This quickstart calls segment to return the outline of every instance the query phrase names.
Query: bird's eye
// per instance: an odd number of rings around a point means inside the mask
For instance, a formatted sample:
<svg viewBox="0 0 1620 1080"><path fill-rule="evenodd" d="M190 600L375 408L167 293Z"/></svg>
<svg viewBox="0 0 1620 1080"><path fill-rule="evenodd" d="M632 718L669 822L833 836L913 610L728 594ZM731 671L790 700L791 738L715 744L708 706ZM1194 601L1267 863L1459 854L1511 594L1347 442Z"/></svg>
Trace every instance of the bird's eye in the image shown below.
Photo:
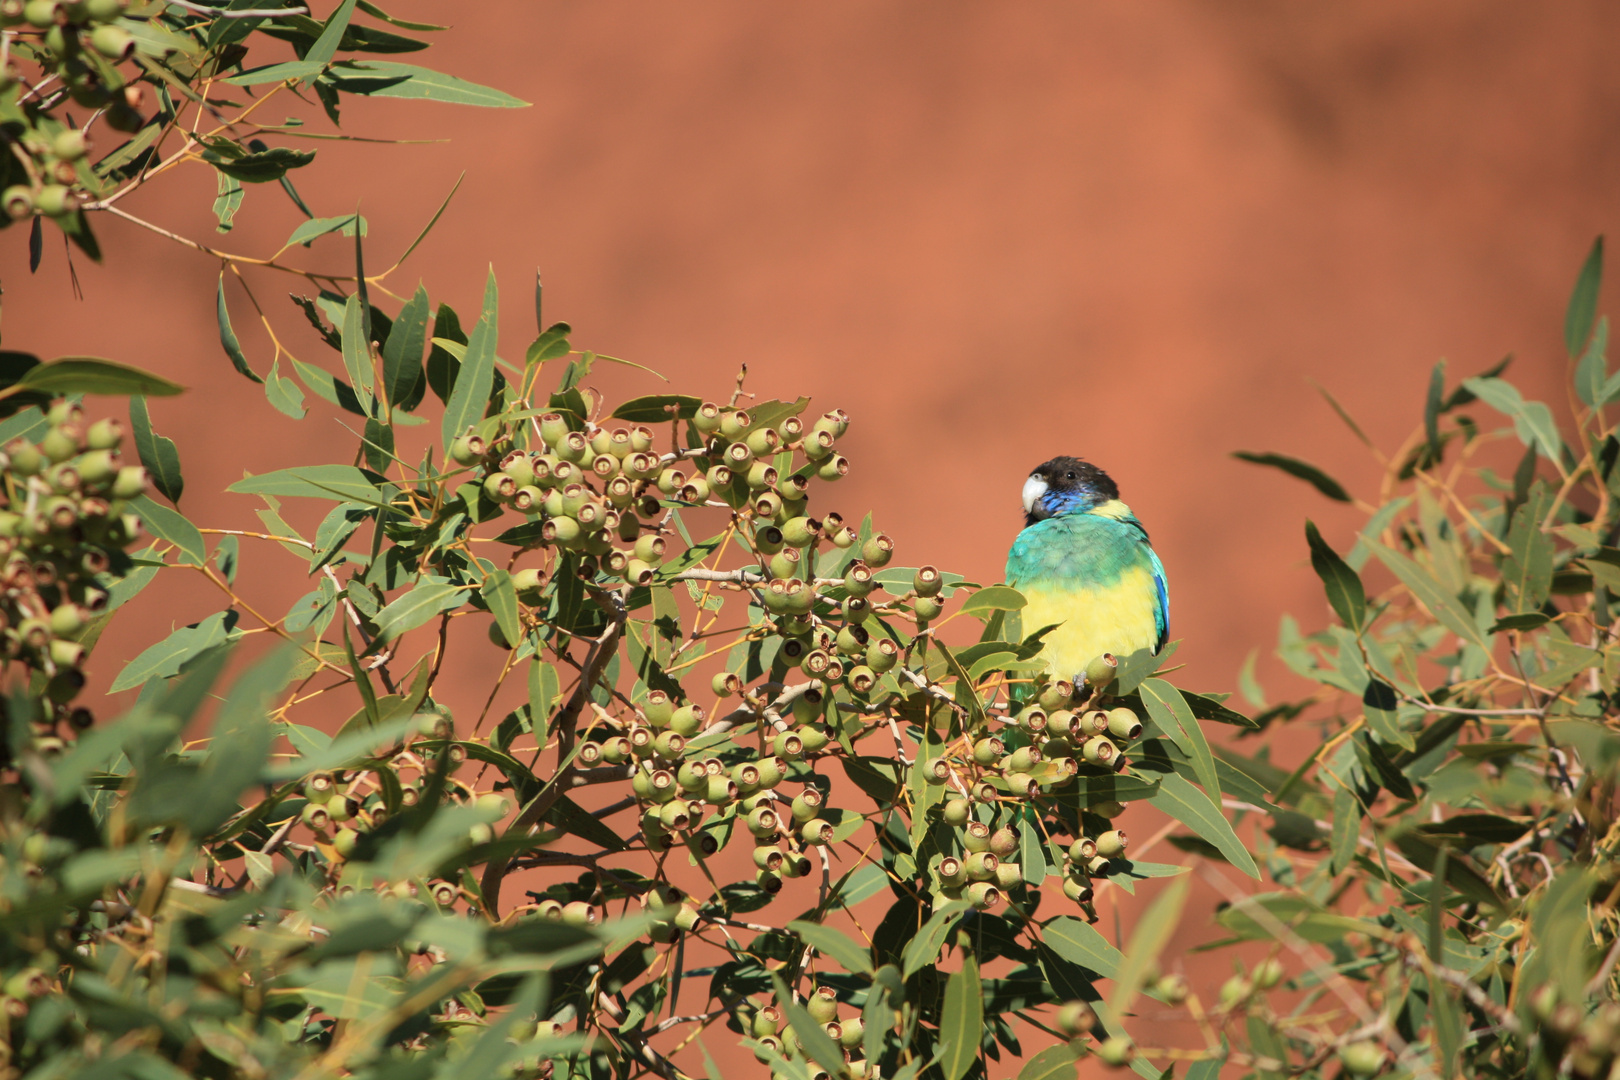
<svg viewBox="0 0 1620 1080"><path fill-rule="evenodd" d="M1072 471L1070 471L1065 473L1066 479L1073 480L1076 478L1076 474Z"/></svg>

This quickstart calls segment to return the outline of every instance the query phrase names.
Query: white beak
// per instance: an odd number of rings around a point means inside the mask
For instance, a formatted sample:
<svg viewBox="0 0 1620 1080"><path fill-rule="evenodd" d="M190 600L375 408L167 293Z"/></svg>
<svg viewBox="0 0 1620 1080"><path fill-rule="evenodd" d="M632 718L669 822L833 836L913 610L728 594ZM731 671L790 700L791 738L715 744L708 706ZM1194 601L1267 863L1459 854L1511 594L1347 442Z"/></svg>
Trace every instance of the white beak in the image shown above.
<svg viewBox="0 0 1620 1080"><path fill-rule="evenodd" d="M1048 489L1047 483L1036 475L1031 475L1026 481L1022 489L1022 504L1026 514L1033 514L1035 505Z"/></svg>

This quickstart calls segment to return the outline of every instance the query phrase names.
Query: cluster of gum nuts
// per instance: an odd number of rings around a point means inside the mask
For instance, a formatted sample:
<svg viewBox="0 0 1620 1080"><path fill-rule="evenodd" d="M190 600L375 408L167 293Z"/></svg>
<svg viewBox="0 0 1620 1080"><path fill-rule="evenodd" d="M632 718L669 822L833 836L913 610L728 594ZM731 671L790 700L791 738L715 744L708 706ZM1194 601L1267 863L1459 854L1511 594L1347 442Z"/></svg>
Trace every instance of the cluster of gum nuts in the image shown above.
<svg viewBox="0 0 1620 1080"><path fill-rule="evenodd" d="M85 108L115 130L128 133L139 132L144 122L139 106L142 97L139 85L129 84L114 65L130 58L135 46L135 36L119 22L128 0L0 0L0 28L18 31L25 35L13 43L13 55L32 51L48 75L59 76L71 102ZM37 213L55 219L74 213L78 207L72 192L82 186L89 144L85 131L66 125L48 114L39 114L36 125L11 144L21 154L18 160L29 181L10 185L0 195L0 207L8 218L16 221ZM15 71L0 67L0 93L18 81Z"/></svg>
<svg viewBox="0 0 1620 1080"><path fill-rule="evenodd" d="M1025 881L1016 857L1021 847L1018 833L1010 826L995 827L975 818L975 805L987 805L995 815L1009 796L1015 803L1033 799L1047 788L1059 789L1082 773L1118 772L1128 764L1122 750L1142 735L1142 720L1125 704L1105 709L1107 691L1117 674L1118 661L1109 653L1091 661L1079 686L1068 680L1051 680L1008 723L1018 734L1007 739L989 733L971 743L971 761L981 772L964 784L956 774L957 763L945 757L930 759L924 767L928 782L941 785L955 781L964 793L943 802L942 821L956 829L962 855L943 855L935 869L936 886L946 898L964 898L980 909L996 906L1004 893ZM1063 894L1090 910L1094 879L1108 874L1112 861L1124 857L1128 840L1122 830L1112 828L1078 836L1064 852ZM1124 803L1100 800L1087 806L1088 814L1111 821L1125 810ZM1014 738L1023 744L1008 752L1006 743Z"/></svg>
<svg viewBox="0 0 1620 1080"><path fill-rule="evenodd" d="M109 597L98 577L109 570L113 557L140 534L140 521L127 505L146 491L146 470L120 462L121 423L107 417L86 425L81 407L64 400L53 403L45 416L49 427L37 442L19 437L8 443L0 454L4 485L0 493L0 654L46 676L45 707L37 748L49 754L63 746L55 725L65 722L71 730L82 730L93 721L88 710L70 705L84 685L85 648L79 641Z"/></svg>

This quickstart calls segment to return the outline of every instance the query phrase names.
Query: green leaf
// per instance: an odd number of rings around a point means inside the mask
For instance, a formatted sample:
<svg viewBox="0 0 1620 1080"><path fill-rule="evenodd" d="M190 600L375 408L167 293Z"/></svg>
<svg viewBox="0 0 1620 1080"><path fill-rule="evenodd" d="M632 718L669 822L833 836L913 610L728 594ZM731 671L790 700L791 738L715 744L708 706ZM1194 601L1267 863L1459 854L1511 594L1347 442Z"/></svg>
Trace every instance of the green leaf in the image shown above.
<svg viewBox="0 0 1620 1080"><path fill-rule="evenodd" d="M1315 466L1297 459L1274 453L1239 451L1232 454L1235 458L1255 464L1274 467L1309 483L1328 498L1343 502L1352 502L1351 496L1341 485Z"/></svg>
<svg viewBox="0 0 1620 1080"><path fill-rule="evenodd" d="M1214 846L1224 858L1251 877L1259 879L1258 868L1222 813L1213 806L1209 797L1177 773L1167 773L1161 779L1158 791L1148 799L1151 804L1192 828L1197 835Z"/></svg>
<svg viewBox="0 0 1620 1080"><path fill-rule="evenodd" d="M1174 879L1153 901L1139 919L1124 950L1125 961L1116 977L1109 1001L1109 1010L1119 1017L1128 1013L1149 971L1156 963L1176 928L1189 891L1189 878L1179 877Z"/></svg>
<svg viewBox="0 0 1620 1080"><path fill-rule="evenodd" d="M1115 978L1124 960L1123 955L1091 924L1071 916L1059 916L1047 924L1042 930L1042 941L1057 954L1069 961L1107 978Z"/></svg>
<svg viewBox="0 0 1620 1080"><path fill-rule="evenodd" d="M1611 397L1609 378L1606 367L1606 356L1609 334L1609 320L1605 316L1598 320L1596 330L1577 364L1574 381L1577 394L1586 405L1596 407L1605 404Z"/></svg>
<svg viewBox="0 0 1620 1080"><path fill-rule="evenodd" d="M216 300L216 308L220 341L228 357L238 372L256 383L263 381L252 369L247 360L238 338L232 327L224 290L224 274L222 270L218 280Z"/></svg>
<svg viewBox="0 0 1620 1080"><path fill-rule="evenodd" d="M494 616L503 636L509 645L514 647L522 640L522 630L517 599L510 574L501 568L487 575L480 589L480 593Z"/></svg>
<svg viewBox="0 0 1620 1080"><path fill-rule="evenodd" d="M1546 601L1552 587L1554 548L1552 538L1541 528L1551 497L1545 484L1538 481L1532 485L1524 503L1514 512L1507 537L1510 552L1502 561L1502 576L1511 597L1513 614L1522 615L1537 612Z"/></svg>
<svg viewBox="0 0 1620 1080"><path fill-rule="evenodd" d="M1353 792L1346 788L1340 788L1334 795L1331 847L1331 871L1336 876L1353 863L1358 848L1361 816L1359 804Z"/></svg>
<svg viewBox="0 0 1620 1080"><path fill-rule="evenodd" d="M294 420L302 419L306 414L304 393L297 384L279 373L279 360L274 361L265 381L266 395L270 403L277 409Z"/></svg>
<svg viewBox="0 0 1620 1080"><path fill-rule="evenodd" d="M418 383L423 379L423 360L430 309L429 297L421 285L401 309L391 328L383 348L383 380L384 394L390 406L408 406Z"/></svg>
<svg viewBox="0 0 1620 1080"><path fill-rule="evenodd" d="M299 650L285 643L238 677L226 697L214 722L207 758L195 786L195 796L185 808L185 819L194 835L203 836L213 831L237 810L239 795L257 782L277 734L267 718L267 706L287 683Z"/></svg>
<svg viewBox="0 0 1620 1080"><path fill-rule="evenodd" d="M357 292L346 299L341 334L341 353L350 382L365 414L369 416L373 408L373 370L368 342L365 331L365 305Z"/></svg>
<svg viewBox="0 0 1620 1080"><path fill-rule="evenodd" d="M1020 832L1020 869L1026 884L1039 888L1048 874L1047 849L1041 838L1039 829L1031 822L1026 821Z"/></svg>
<svg viewBox="0 0 1620 1080"><path fill-rule="evenodd" d="M1307 519L1306 532L1313 567L1323 584L1330 604L1343 623L1358 635L1365 626L1366 609L1365 590L1359 577L1322 538L1314 523Z"/></svg>
<svg viewBox="0 0 1620 1080"><path fill-rule="evenodd" d="M240 207L244 197L244 189L239 181L223 172L217 172L217 196L212 208L217 220L217 232L227 233L232 229L234 216Z"/></svg>
<svg viewBox="0 0 1620 1080"><path fill-rule="evenodd" d="M1524 400L1517 389L1511 384L1499 378L1476 377L1464 380L1463 386L1485 403L1513 420L1516 433L1525 446L1534 448L1545 457L1557 461L1561 456L1563 443L1551 411L1544 403Z"/></svg>
<svg viewBox="0 0 1620 1080"><path fill-rule="evenodd" d="M358 502L370 506L386 506L376 485L383 480L354 466L334 464L296 467L245 478L228 487L227 492L285 497L306 497Z"/></svg>
<svg viewBox="0 0 1620 1080"><path fill-rule="evenodd" d="M1017 1080L1076 1080L1078 1055L1068 1044L1061 1043L1042 1050L1027 1061L1019 1072Z"/></svg>
<svg viewBox="0 0 1620 1080"><path fill-rule="evenodd" d="M1603 271L1603 238L1600 234L1595 240L1578 276L1566 311L1565 338L1568 355L1573 358L1580 353L1591 332Z"/></svg>
<svg viewBox="0 0 1620 1080"><path fill-rule="evenodd" d="M979 589L970 595L961 605L960 612L986 619L995 611L1014 611L1022 609L1028 602L1021 592L1011 587L1003 585L995 585Z"/></svg>
<svg viewBox="0 0 1620 1080"><path fill-rule="evenodd" d="M785 928L796 934L807 944L835 960L846 970L854 974L870 974L873 969L869 950L855 941L846 934L834 928L811 922L797 920L786 923Z"/></svg>
<svg viewBox="0 0 1620 1080"><path fill-rule="evenodd" d="M157 490L172 503L178 505L184 486L177 449L173 440L154 434L144 396L136 395L130 398L131 433L139 458Z"/></svg>
<svg viewBox="0 0 1620 1080"><path fill-rule="evenodd" d="M1140 685L1140 695L1152 719L1190 760L1200 784L1218 813L1220 803L1221 790L1212 753L1200 726L1180 692L1165 680L1150 677Z"/></svg>
<svg viewBox="0 0 1620 1080"><path fill-rule="evenodd" d="M528 107L529 103L498 90L416 66L392 62L368 60L364 62L344 61L333 65L328 76L333 86L344 92L380 97L435 101L472 106L504 108Z"/></svg>
<svg viewBox="0 0 1620 1080"><path fill-rule="evenodd" d="M1193 1063L1186 1074L1185 1080L1219 1080L1221 1069L1225 1062L1224 1058L1212 1058L1200 1059Z"/></svg>
<svg viewBox="0 0 1620 1080"><path fill-rule="evenodd" d="M448 583L425 581L412 588L381 609L374 619L378 632L374 645L385 643L412 629L420 626L441 613L458 607L467 601L468 591Z"/></svg>
<svg viewBox="0 0 1620 1080"><path fill-rule="evenodd" d="M962 967L948 977L939 1023L940 1039L939 1059L944 1080L961 1080L974 1065L978 1057L983 1036L983 997L978 965L972 951L963 950Z"/></svg>
<svg viewBox="0 0 1620 1080"><path fill-rule="evenodd" d="M246 183L262 183L281 180L289 170L305 166L312 162L316 155L316 151L298 151L285 147L273 147L239 156L231 156L216 148L203 151L202 159L229 176Z"/></svg>
<svg viewBox="0 0 1620 1080"><path fill-rule="evenodd" d="M164 678L177 674L186 663L207 651L226 642L230 634L226 612L221 612L190 626L180 628L161 641L149 647L128 663L114 680L108 691L113 693L141 686L153 678Z"/></svg>
<svg viewBox="0 0 1620 1080"><path fill-rule="evenodd" d="M250 86L284 82L294 80L308 79L321 73L324 65L320 63L298 60L263 66L246 70L238 75L225 79L226 83L239 86Z"/></svg>
<svg viewBox="0 0 1620 1080"><path fill-rule="evenodd" d="M360 236L367 236L368 228L366 220L357 214L335 217L314 218L301 223L286 240L283 247L289 247L300 244L307 246L316 238L334 232L340 232L344 236L354 237L357 227Z"/></svg>
<svg viewBox="0 0 1620 1080"><path fill-rule="evenodd" d="M493 386L497 334L498 288L492 266L488 274L481 316L469 337L466 350L445 408L442 424L442 442L445 449L483 417Z"/></svg>
<svg viewBox="0 0 1620 1080"><path fill-rule="evenodd" d="M206 549L200 530L181 514L152 500L149 496L143 495L131 501L130 506L138 514L147 530L156 538L173 543L184 560L199 566L206 563Z"/></svg>
<svg viewBox="0 0 1620 1080"><path fill-rule="evenodd" d="M1444 590L1435 579L1410 559L1369 537L1363 537L1368 548L1411 592L1430 612L1441 623L1463 640L1489 651L1489 647L1471 616L1454 596Z"/></svg>
<svg viewBox="0 0 1620 1080"><path fill-rule="evenodd" d="M344 0L327 20L320 36L305 54L303 58L306 63L325 65L332 61L348 27L356 4L356 0Z"/></svg>
<svg viewBox="0 0 1620 1080"><path fill-rule="evenodd" d="M625 401L614 410L611 417L633 423L652 424L671 421L672 416L690 420L703 399L686 395L669 394L642 396Z"/></svg>
<svg viewBox="0 0 1620 1080"><path fill-rule="evenodd" d="M902 956L902 978L908 979L919 970L936 962L949 930L970 905L961 900L950 900L936 908L928 920L905 946Z"/></svg>
<svg viewBox="0 0 1620 1080"><path fill-rule="evenodd" d="M91 394L114 396L174 396L183 392L185 388L164 378L125 364L93 357L62 357L33 366L9 390L30 390L54 395Z"/></svg>

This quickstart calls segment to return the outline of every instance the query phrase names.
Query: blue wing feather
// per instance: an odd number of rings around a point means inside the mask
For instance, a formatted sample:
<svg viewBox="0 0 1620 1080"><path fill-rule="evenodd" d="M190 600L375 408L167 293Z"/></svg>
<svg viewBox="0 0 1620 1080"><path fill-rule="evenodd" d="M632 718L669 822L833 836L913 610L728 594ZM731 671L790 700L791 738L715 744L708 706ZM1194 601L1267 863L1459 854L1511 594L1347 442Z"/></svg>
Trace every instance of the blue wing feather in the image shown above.
<svg viewBox="0 0 1620 1080"><path fill-rule="evenodd" d="M1155 652L1161 651L1167 643L1169 628L1169 605L1166 575L1161 561L1155 552L1149 547L1149 552L1157 598L1155 610L1155 619L1158 631L1158 638Z"/></svg>

